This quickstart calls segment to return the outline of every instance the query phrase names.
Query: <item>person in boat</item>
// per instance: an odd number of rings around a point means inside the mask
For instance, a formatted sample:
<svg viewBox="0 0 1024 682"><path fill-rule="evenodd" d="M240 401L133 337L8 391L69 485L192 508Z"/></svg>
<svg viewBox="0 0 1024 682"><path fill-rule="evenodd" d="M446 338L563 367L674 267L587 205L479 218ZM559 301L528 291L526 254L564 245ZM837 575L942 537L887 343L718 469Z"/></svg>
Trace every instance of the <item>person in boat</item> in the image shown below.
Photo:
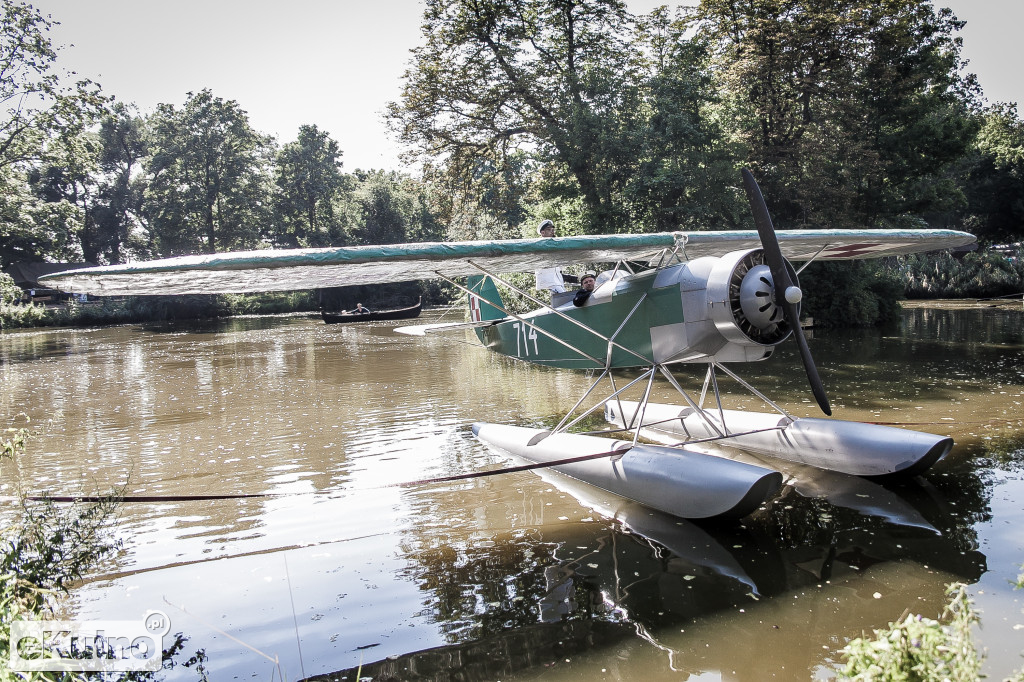
<svg viewBox="0 0 1024 682"><path fill-rule="evenodd" d="M573 300L573 305L577 307L583 306L593 293L596 285L596 275L592 272L586 272L580 279L581 287L577 290Z"/></svg>
<svg viewBox="0 0 1024 682"><path fill-rule="evenodd" d="M367 308L363 307L362 303L357 303L356 308L349 312L352 314L368 314L372 312Z"/></svg>
<svg viewBox="0 0 1024 682"><path fill-rule="evenodd" d="M552 267L535 270L535 277L536 279L535 288L539 290L547 289L554 293L562 293L566 291L565 283L570 282L575 283L579 281L575 276L562 274L560 267ZM544 238L551 238L555 236L555 227L552 221L547 219L542 221L538 227L538 234Z"/></svg>

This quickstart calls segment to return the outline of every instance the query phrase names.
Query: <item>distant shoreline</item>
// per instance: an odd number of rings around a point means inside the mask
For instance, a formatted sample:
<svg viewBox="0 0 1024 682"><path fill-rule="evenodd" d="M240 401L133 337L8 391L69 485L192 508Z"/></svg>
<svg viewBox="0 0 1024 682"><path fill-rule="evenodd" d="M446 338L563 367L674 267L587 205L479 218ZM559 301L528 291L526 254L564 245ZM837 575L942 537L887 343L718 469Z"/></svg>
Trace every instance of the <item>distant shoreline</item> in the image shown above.
<svg viewBox="0 0 1024 682"><path fill-rule="evenodd" d="M1024 309L1024 294L1018 294L1011 297L1006 297L987 299L916 299L899 301L903 308L910 309L926 308L949 309L975 309L988 308L1011 309Z"/></svg>

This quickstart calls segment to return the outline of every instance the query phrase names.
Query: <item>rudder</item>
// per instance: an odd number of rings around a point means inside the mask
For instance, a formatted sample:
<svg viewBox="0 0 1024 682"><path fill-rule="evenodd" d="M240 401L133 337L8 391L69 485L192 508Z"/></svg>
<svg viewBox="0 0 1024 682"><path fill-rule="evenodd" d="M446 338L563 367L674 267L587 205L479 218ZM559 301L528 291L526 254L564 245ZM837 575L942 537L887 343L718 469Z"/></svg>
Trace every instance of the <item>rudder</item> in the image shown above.
<svg viewBox="0 0 1024 682"><path fill-rule="evenodd" d="M469 300L471 320L475 322L500 319L507 316L502 310L505 306L501 295L492 279L486 276L469 276L467 280L467 288L475 293L469 295Z"/></svg>

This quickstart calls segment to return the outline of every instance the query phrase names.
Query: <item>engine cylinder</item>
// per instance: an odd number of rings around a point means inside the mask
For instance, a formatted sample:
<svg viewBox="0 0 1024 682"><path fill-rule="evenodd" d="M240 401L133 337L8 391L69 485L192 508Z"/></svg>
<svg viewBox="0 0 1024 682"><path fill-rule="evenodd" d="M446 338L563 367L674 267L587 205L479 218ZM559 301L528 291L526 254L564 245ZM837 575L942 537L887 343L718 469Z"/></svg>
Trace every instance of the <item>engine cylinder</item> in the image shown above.
<svg viewBox="0 0 1024 682"><path fill-rule="evenodd" d="M783 309L775 300L774 281L761 249L732 252L721 257L709 275L707 285L707 297L712 320L720 334L729 341L743 345L774 346L785 340L793 331L790 322L786 320ZM786 265L794 282L798 286L796 272L787 260Z"/></svg>

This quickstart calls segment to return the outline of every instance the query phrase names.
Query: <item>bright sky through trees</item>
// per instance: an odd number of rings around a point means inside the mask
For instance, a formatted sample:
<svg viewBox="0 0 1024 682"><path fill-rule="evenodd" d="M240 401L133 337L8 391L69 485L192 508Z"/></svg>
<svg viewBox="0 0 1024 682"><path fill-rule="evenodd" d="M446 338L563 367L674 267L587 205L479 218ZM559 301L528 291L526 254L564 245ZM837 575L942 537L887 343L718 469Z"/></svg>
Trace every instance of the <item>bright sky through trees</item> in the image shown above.
<svg viewBox="0 0 1024 682"><path fill-rule="evenodd" d="M66 45L58 64L99 82L106 92L149 113L162 101L180 106L188 93L210 88L215 96L235 100L248 112L253 128L276 136L281 144L295 139L301 124L315 124L339 142L346 172L359 168L399 168L399 148L388 136L381 114L387 102L399 98L401 76L410 57L409 50L419 44L422 3L417 0L342 1L294 0L284 3L261 0L179 0L169 3L135 0L38 0L31 3L61 23L52 33L54 44ZM990 101L1024 101L1024 83L1017 74L1017 33L1024 20L1024 3L1020 0L941 0L935 4L950 7L965 22L963 52ZM633 13L645 13L663 3L656 0L626 0Z"/></svg>

